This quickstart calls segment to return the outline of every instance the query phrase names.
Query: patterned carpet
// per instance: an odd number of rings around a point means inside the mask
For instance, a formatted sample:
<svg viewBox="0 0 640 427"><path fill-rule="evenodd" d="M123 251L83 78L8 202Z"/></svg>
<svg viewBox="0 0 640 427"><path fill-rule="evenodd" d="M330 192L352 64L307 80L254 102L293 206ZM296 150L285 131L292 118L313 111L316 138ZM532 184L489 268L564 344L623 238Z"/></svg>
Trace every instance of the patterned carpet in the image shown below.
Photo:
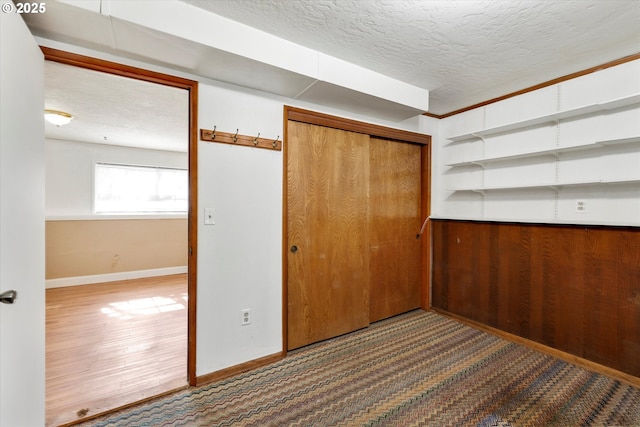
<svg viewBox="0 0 640 427"><path fill-rule="evenodd" d="M277 363L212 384L183 391L82 424L88 426L434 426L640 426L640 390L472 328L436 314L419 310L373 324L369 328L295 351Z"/></svg>

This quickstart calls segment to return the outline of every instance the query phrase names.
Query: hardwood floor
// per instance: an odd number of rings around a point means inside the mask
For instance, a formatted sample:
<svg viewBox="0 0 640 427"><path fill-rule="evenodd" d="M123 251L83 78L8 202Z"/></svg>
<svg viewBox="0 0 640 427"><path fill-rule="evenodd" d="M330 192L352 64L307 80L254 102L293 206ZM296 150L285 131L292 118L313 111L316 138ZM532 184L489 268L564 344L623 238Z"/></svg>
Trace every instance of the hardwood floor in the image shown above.
<svg viewBox="0 0 640 427"><path fill-rule="evenodd" d="M187 385L187 274L175 275L116 282L48 289L46 293L46 426L56 426L68 423Z"/></svg>

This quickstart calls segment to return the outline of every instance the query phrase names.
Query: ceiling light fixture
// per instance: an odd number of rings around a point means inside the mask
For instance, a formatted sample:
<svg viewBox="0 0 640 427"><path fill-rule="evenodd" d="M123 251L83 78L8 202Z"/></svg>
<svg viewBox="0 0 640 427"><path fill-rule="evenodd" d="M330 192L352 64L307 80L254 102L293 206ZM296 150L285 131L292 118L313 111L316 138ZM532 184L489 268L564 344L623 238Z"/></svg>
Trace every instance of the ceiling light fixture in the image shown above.
<svg viewBox="0 0 640 427"><path fill-rule="evenodd" d="M46 120L51 123L59 127L60 126L68 124L73 118L71 114L64 112L56 110L45 109L44 115Z"/></svg>

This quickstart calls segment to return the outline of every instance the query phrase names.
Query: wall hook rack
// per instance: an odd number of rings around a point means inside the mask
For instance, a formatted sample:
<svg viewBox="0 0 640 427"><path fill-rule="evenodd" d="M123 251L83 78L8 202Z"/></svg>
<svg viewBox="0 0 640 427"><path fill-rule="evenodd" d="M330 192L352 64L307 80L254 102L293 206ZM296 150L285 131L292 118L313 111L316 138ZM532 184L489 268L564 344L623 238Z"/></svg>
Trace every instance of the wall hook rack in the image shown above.
<svg viewBox="0 0 640 427"><path fill-rule="evenodd" d="M216 126L214 126L213 130L200 129L200 140L207 142L223 143L259 148L281 151L282 149L282 141L279 140L280 136L278 136L274 141L273 139L261 138L259 133L255 136L251 136L239 134L238 128L235 133L230 133L218 131Z"/></svg>

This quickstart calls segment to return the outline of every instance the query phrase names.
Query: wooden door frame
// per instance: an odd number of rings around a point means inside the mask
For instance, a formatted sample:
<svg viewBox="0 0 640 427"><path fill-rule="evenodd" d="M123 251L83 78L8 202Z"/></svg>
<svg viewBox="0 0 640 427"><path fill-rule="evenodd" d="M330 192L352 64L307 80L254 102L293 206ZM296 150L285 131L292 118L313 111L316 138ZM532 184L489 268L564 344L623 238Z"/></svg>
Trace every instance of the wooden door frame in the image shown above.
<svg viewBox="0 0 640 427"><path fill-rule="evenodd" d="M188 317L187 376L189 385L196 385L196 316L197 276L197 178L198 174L197 163L198 134L197 123L198 89L198 81L191 80L86 56L47 47L40 46L46 60L149 82L187 90L189 94L189 142L188 146L189 182L188 237Z"/></svg>
<svg viewBox="0 0 640 427"><path fill-rule="evenodd" d="M293 121L360 133L372 136L404 143L412 143L421 145L421 182L422 186L421 209L421 215L423 232L421 238L421 308L427 311L430 307L431 271L431 233L429 221L431 194L431 136L424 134L382 126L303 109L285 105L283 117L283 228L282 261L283 289L282 302L282 327L283 347L282 354L286 356L288 345L288 233L288 202L287 198L288 166L288 122Z"/></svg>

